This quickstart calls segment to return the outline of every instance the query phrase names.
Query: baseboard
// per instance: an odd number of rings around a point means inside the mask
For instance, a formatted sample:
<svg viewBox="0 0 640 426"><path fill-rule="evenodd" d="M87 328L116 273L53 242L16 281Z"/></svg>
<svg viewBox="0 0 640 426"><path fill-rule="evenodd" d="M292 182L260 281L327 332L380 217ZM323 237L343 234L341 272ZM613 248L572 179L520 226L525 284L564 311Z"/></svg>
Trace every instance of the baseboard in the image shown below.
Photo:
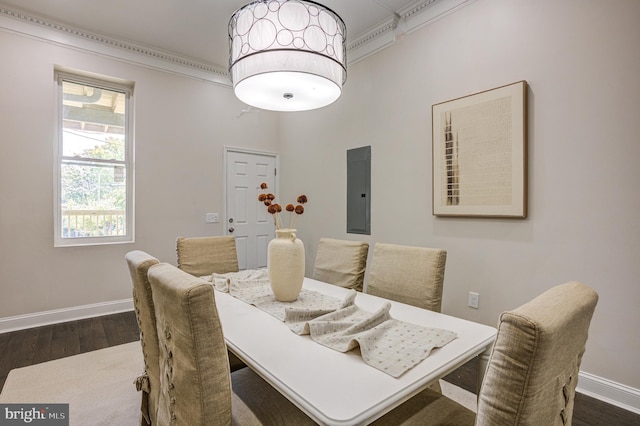
<svg viewBox="0 0 640 426"><path fill-rule="evenodd" d="M640 415L640 390L585 372L580 372L579 377L578 385L576 390L579 392L607 403Z"/></svg>
<svg viewBox="0 0 640 426"><path fill-rule="evenodd" d="M4 333L24 329L46 325L124 312L133 310L133 299L128 299L119 300L41 312L10 317L0 318L0 333ZM585 372L580 372L577 391L594 398L640 415L640 390Z"/></svg>
<svg viewBox="0 0 640 426"><path fill-rule="evenodd" d="M112 314L129 311L133 310L133 299L119 300L66 308L10 317L0 318L0 333L4 333L24 329L63 322Z"/></svg>

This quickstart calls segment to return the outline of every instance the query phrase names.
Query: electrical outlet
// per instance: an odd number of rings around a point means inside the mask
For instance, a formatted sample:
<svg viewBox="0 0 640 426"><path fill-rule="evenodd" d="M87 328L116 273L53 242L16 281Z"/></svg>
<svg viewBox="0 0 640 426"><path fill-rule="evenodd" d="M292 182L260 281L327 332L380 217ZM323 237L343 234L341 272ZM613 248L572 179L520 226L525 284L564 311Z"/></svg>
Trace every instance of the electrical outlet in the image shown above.
<svg viewBox="0 0 640 426"><path fill-rule="evenodd" d="M206 223L218 223L219 221L219 214L217 213L207 213L206 216Z"/></svg>
<svg viewBox="0 0 640 426"><path fill-rule="evenodd" d="M468 297L468 306L477 309L479 308L479 293L473 292L469 292Z"/></svg>

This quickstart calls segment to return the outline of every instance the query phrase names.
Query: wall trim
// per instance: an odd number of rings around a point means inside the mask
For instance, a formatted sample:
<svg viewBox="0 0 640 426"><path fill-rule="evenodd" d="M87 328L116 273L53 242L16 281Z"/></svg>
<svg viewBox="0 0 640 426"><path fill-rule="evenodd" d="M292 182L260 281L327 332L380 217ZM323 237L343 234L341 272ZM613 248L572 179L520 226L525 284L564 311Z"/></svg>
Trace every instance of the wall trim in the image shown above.
<svg viewBox="0 0 640 426"><path fill-rule="evenodd" d="M586 395L634 413L640 414L640 389L630 387L586 372L580 372L578 385L576 390Z"/></svg>
<svg viewBox="0 0 640 426"><path fill-rule="evenodd" d="M434 22L439 19L448 15L478 0L424 0L418 2L399 12L402 19L405 23L404 33L410 33Z"/></svg>
<svg viewBox="0 0 640 426"><path fill-rule="evenodd" d="M133 303L132 299L119 300L59 309L15 316L10 317L0 318L0 334L13 331L82 319L130 311L134 309Z"/></svg>
<svg viewBox="0 0 640 426"><path fill-rule="evenodd" d="M6 8L0 6L0 29L24 35L54 44L77 49L149 68L207 81L229 87L231 83L227 70L220 65L205 63L194 59L127 41L105 36L76 28L45 18ZM347 56L348 64L356 63L394 44L398 36L408 33L428 24L476 0L418 0L412 4L356 37L347 47Z"/></svg>
<svg viewBox="0 0 640 426"><path fill-rule="evenodd" d="M347 59L349 65L354 64L382 50L395 44L399 37L417 30L478 0L418 0L395 14L381 23L369 29L354 39L347 47Z"/></svg>
<svg viewBox="0 0 640 426"><path fill-rule="evenodd" d="M185 57L129 42L112 38L82 30L58 23L47 19L0 7L0 29L23 35L49 43L80 50L153 69L172 73L215 83L225 86L232 86L227 71L216 66Z"/></svg>
<svg viewBox="0 0 640 426"><path fill-rule="evenodd" d="M400 18L397 14L390 18L379 25L371 29L364 34L358 37L347 46L347 57L348 65L356 63L395 43L396 39L396 30Z"/></svg>

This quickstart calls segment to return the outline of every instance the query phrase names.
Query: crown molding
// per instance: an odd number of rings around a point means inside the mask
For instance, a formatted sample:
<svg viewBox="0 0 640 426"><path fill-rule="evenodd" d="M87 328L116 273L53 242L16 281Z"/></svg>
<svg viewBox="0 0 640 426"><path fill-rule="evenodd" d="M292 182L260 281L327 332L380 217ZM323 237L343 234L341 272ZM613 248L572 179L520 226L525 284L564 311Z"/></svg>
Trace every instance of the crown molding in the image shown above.
<svg viewBox="0 0 640 426"><path fill-rule="evenodd" d="M366 31L347 46L347 58L350 65L358 62L394 44L398 38L425 26L477 0L419 0L400 10L393 16Z"/></svg>
<svg viewBox="0 0 640 426"><path fill-rule="evenodd" d="M410 33L443 17L473 3L478 0L424 0L419 1L400 11L399 14L405 24L404 33Z"/></svg>
<svg viewBox="0 0 640 426"><path fill-rule="evenodd" d="M395 43L396 39L396 31L400 17L399 15L394 15L377 26L369 30L347 45L347 59L349 65L357 62Z"/></svg>
<svg viewBox="0 0 640 426"><path fill-rule="evenodd" d="M47 42L93 53L159 70L166 71L229 86L231 85L227 71L213 65L141 45L112 38L82 30L21 12L0 7L0 28L12 32L24 35Z"/></svg>
<svg viewBox="0 0 640 426"><path fill-rule="evenodd" d="M201 62L191 58L126 41L108 37L75 28L50 20L0 6L0 29L20 34L54 44L60 45L151 68L207 81L226 86L232 86L227 70L215 65ZM355 38L347 47L347 58L349 65L356 63L394 44L400 36L416 30L460 8L478 0L418 0Z"/></svg>

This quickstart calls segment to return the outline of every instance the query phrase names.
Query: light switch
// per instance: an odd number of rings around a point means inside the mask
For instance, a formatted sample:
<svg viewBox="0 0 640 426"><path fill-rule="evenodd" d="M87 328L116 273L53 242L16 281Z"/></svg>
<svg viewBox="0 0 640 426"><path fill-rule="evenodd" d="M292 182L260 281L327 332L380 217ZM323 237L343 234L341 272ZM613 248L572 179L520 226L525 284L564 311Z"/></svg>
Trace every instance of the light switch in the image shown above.
<svg viewBox="0 0 640 426"><path fill-rule="evenodd" d="M468 306L472 308L478 309L479 307L479 293L475 292L469 292L468 299Z"/></svg>
<svg viewBox="0 0 640 426"><path fill-rule="evenodd" d="M206 216L206 223L218 223L219 221L219 214L217 213L207 213Z"/></svg>

